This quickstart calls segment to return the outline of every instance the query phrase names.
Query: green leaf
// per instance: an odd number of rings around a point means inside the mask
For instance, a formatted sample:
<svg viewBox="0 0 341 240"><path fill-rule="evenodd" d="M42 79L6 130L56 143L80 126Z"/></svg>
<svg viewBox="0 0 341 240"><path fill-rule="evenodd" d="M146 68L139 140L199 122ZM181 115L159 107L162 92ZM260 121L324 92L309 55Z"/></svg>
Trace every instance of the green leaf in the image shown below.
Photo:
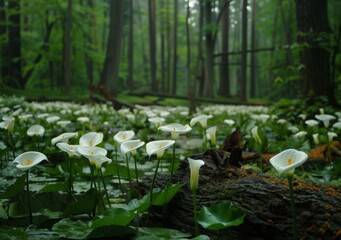
<svg viewBox="0 0 341 240"><path fill-rule="evenodd" d="M0 206L0 219L8 219L8 218L7 214L5 210L2 206L1 204Z"/></svg>
<svg viewBox="0 0 341 240"><path fill-rule="evenodd" d="M177 239L177 240L191 237L191 234L182 232L174 229L164 228L140 228L139 227L138 232L137 236L132 240L157 240L161 239L166 240Z"/></svg>
<svg viewBox="0 0 341 240"><path fill-rule="evenodd" d="M191 239L193 240L210 240L210 237L206 235L200 235L194 238Z"/></svg>
<svg viewBox="0 0 341 240"><path fill-rule="evenodd" d="M84 222L79 220L77 221L73 221L69 219L62 219L62 220L53 225L52 230L58 233L60 237L76 239L84 239L92 230L88 225L88 224Z"/></svg>
<svg viewBox="0 0 341 240"><path fill-rule="evenodd" d="M130 209L130 211L137 211L138 213L142 213L146 211L150 206L149 198L149 194L145 195L144 195L142 199L132 199L129 203L128 205Z"/></svg>
<svg viewBox="0 0 341 240"><path fill-rule="evenodd" d="M9 186L4 193L0 194L0 199L10 198L15 196L19 194L24 189L26 180L25 175L25 174L23 175L17 179L15 183Z"/></svg>
<svg viewBox="0 0 341 240"><path fill-rule="evenodd" d="M156 196L153 196L153 205L159 206L163 206L167 204L176 194L183 186L183 184L179 183L178 183L170 186L161 191Z"/></svg>
<svg viewBox="0 0 341 240"><path fill-rule="evenodd" d="M110 163L112 164L107 165L103 174L105 175L103 176L116 176L117 174L117 170L119 171L120 177L127 178L128 180L128 168L125 166L118 164L117 164L114 162ZM136 174L134 170L133 169L129 169L130 177L132 179L136 179Z"/></svg>
<svg viewBox="0 0 341 240"><path fill-rule="evenodd" d="M91 213L96 206L97 198L97 190L93 188L89 190L76 202L73 202L68 204L64 212L63 213L63 217L67 217L71 215L77 215L87 213Z"/></svg>
<svg viewBox="0 0 341 240"><path fill-rule="evenodd" d="M226 201L221 203L214 205L210 207L203 207L200 211L198 217L198 223L203 227L210 230L218 230L229 227L236 226L240 225L243 221L245 214L240 208L233 206L231 202Z"/></svg>
<svg viewBox="0 0 341 240"><path fill-rule="evenodd" d="M93 229L90 234L88 234L86 238L92 239L96 238L97 239L105 239L107 238L112 239L113 237L130 235L137 233L135 232L137 231L133 228L128 226L114 225L110 225L106 226L103 226Z"/></svg>
<svg viewBox="0 0 341 240"><path fill-rule="evenodd" d="M103 213L104 217L97 219L93 221L91 227L93 228L97 228L102 226L113 225L118 225L125 226L129 224L135 217L137 214L136 212L132 212L122 208L110 208Z"/></svg>
<svg viewBox="0 0 341 240"><path fill-rule="evenodd" d="M65 183L58 183L46 185L39 191L41 192L56 192L60 191L64 192L67 191L67 182L63 182Z"/></svg>
<svg viewBox="0 0 341 240"><path fill-rule="evenodd" d="M5 240L25 240L27 239L27 235L23 230L19 229L12 228L10 229L0 228L0 239Z"/></svg>

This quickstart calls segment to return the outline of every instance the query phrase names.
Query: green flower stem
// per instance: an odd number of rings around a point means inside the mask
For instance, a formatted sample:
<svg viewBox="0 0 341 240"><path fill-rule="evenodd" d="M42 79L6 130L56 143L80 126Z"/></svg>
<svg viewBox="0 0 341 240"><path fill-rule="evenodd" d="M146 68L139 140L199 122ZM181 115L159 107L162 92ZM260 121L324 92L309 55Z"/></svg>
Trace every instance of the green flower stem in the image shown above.
<svg viewBox="0 0 341 240"><path fill-rule="evenodd" d="M101 196L101 178L99 172L101 170L96 168L97 172L98 189L99 196ZM103 206L103 209L106 209L103 197L101 197L101 201Z"/></svg>
<svg viewBox="0 0 341 240"><path fill-rule="evenodd" d="M101 177L103 185L103 187L105 191L105 193L107 200L108 203L110 208L111 208L111 205L109 196L106 186L104 179L103 173L101 169L101 167L99 170Z"/></svg>
<svg viewBox="0 0 341 240"><path fill-rule="evenodd" d="M27 170L26 173L26 185L27 195L27 199L29 214L29 220L30 226L33 222L33 219L31 206L30 202L29 183L29 170Z"/></svg>
<svg viewBox="0 0 341 240"><path fill-rule="evenodd" d="M129 185L128 197L129 201L131 198L132 186L131 181L130 170L128 161L128 157L126 153L125 155L125 158L126 162L127 170Z"/></svg>
<svg viewBox="0 0 341 240"><path fill-rule="evenodd" d="M115 145L115 161L117 173L117 175L119 183L119 187L121 191L122 192L123 192L122 187L120 176L119 170L118 167L118 156L117 158L118 154L118 144L115 140L114 147Z"/></svg>
<svg viewBox="0 0 341 240"><path fill-rule="evenodd" d="M158 158L157 166L156 167L152 182L150 192L150 199L149 197L150 206L148 212L148 219L147 221L149 225L149 223L150 214L153 198L152 200L153 196L153 190L156 177L158 170L161 160L161 158Z"/></svg>
<svg viewBox="0 0 341 240"><path fill-rule="evenodd" d="M290 176L286 179L288 179L289 187L290 196L291 200L292 220L293 238L293 240L295 240L297 239L297 224L296 219L295 202L293 190L293 184L292 180L293 178L294 177Z"/></svg>
<svg viewBox="0 0 341 240"><path fill-rule="evenodd" d="M197 206L196 191L192 191L193 193L193 202L194 218L195 232L195 236L198 236L199 234L199 232L197 220Z"/></svg>
<svg viewBox="0 0 341 240"><path fill-rule="evenodd" d="M204 152L206 150L207 146L207 139L206 132L206 128L203 128L204 136Z"/></svg>
<svg viewBox="0 0 341 240"><path fill-rule="evenodd" d="M169 182L170 185L172 180L174 170L175 158L175 144L173 144L173 153L171 167L171 172Z"/></svg>
<svg viewBox="0 0 341 240"><path fill-rule="evenodd" d="M72 162L70 157L68 158L69 168L69 178L68 193L68 198L69 202L71 202L72 196L73 183L72 174Z"/></svg>
<svg viewBox="0 0 341 240"><path fill-rule="evenodd" d="M94 170L89 160L89 165L91 172L91 188L94 187L97 191L97 188L94 176Z"/></svg>
<svg viewBox="0 0 341 240"><path fill-rule="evenodd" d="M135 168L135 172L137 185L139 185L138 171L137 166L137 161L135 156L133 156Z"/></svg>

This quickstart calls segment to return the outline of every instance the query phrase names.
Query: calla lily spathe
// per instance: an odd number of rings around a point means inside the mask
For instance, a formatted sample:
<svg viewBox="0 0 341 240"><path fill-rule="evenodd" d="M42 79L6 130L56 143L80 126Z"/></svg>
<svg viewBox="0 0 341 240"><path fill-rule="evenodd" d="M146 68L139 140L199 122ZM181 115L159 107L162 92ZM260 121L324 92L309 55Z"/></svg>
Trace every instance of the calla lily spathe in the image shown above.
<svg viewBox="0 0 341 240"><path fill-rule="evenodd" d="M68 133L64 133L56 137L51 140L52 145L54 145L59 142L63 142L67 143L68 142L70 138L76 137L78 136L78 132L66 132Z"/></svg>
<svg viewBox="0 0 341 240"><path fill-rule="evenodd" d="M333 132L328 132L327 134L328 136L328 140L330 144L333 140L335 136L336 138L337 136L337 134Z"/></svg>
<svg viewBox="0 0 341 240"><path fill-rule="evenodd" d="M27 135L31 137L34 136L38 136L43 137L43 136L45 132L45 128L43 126L39 125L32 125L27 131Z"/></svg>
<svg viewBox="0 0 341 240"><path fill-rule="evenodd" d="M3 122L0 122L0 128L6 129L9 133L13 133L14 128L15 118L7 116L6 116L2 118L3 120Z"/></svg>
<svg viewBox="0 0 341 240"><path fill-rule="evenodd" d="M258 144L262 144L262 141L259 136L258 131L258 126L256 126L251 129L251 134L252 136Z"/></svg>
<svg viewBox="0 0 341 240"><path fill-rule="evenodd" d="M154 141L147 143L146 148L147 154L150 156L154 154L158 155L157 156L157 158L161 158L163 155L165 150L171 147L176 142L173 140L157 140L159 141Z"/></svg>
<svg viewBox="0 0 341 240"><path fill-rule="evenodd" d="M124 142L123 142L120 147L123 154L126 154L130 152L134 157L136 154L136 150L141 147L146 143L140 140L128 140Z"/></svg>
<svg viewBox="0 0 341 240"><path fill-rule="evenodd" d="M202 128L206 129L207 127L207 120L213 117L212 115L207 115L204 114L200 115L191 119L190 124L190 126L194 126L198 121L202 127Z"/></svg>
<svg viewBox="0 0 341 240"><path fill-rule="evenodd" d="M216 132L217 128L218 127L214 126L209 128L206 130L207 136L208 134L208 139L210 140L212 145L215 146L216 144Z"/></svg>
<svg viewBox="0 0 341 240"><path fill-rule="evenodd" d="M160 130L166 132L170 132L173 140L176 140L180 134L185 134L191 131L192 129L187 123L184 127L184 125L177 123L173 123L171 124L165 125L158 128L158 130Z"/></svg>
<svg viewBox="0 0 341 240"><path fill-rule="evenodd" d="M107 151L106 149L98 147L80 146L79 146L77 151L83 156L87 158L89 161L91 165L95 165L97 169L99 169L103 163L108 162L109 164L112 162L111 159L110 159L106 157Z"/></svg>
<svg viewBox="0 0 341 240"><path fill-rule="evenodd" d="M319 115L315 115L315 118L323 122L323 123L325 127L326 128L330 127L329 126L330 121L335 119L337 117L327 114L321 114Z"/></svg>
<svg viewBox="0 0 341 240"><path fill-rule="evenodd" d="M103 133L94 132L90 132L82 136L79 140L79 145L84 146L93 147L101 143L103 139Z"/></svg>
<svg viewBox="0 0 341 240"><path fill-rule="evenodd" d="M131 139L135 136L135 132L131 130L126 130L128 131L120 131L116 134L115 134L113 138L114 138L114 140L120 144L126 141Z"/></svg>
<svg viewBox="0 0 341 240"><path fill-rule="evenodd" d="M281 176L287 174L291 176L295 173L294 172L295 168L301 165L307 160L308 156L305 152L300 151L293 149L287 149L274 156L270 158L270 162L272 165L278 172Z"/></svg>
<svg viewBox="0 0 341 240"><path fill-rule="evenodd" d="M198 190L199 176L199 172L200 168L206 163L202 160L197 160L189 158L188 157L188 161L190 166L190 186L193 192L196 192L197 188Z"/></svg>
<svg viewBox="0 0 341 240"><path fill-rule="evenodd" d="M61 150L67 153L68 153L69 157L73 157L75 154L75 156L79 156L81 155L78 151L79 145L69 145L68 143L60 142L55 145Z"/></svg>
<svg viewBox="0 0 341 240"><path fill-rule="evenodd" d="M34 166L45 160L47 161L48 160L46 156L42 153L34 151L28 151L30 152L25 152L21 154L14 159L13 163L17 163L16 167L21 170L23 171L27 171L28 170Z"/></svg>

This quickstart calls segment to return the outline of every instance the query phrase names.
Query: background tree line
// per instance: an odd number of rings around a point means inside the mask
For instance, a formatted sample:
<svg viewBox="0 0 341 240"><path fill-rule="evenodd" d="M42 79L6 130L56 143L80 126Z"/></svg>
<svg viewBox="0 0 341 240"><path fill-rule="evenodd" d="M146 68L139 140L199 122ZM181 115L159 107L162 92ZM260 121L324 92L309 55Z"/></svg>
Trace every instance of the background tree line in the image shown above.
<svg viewBox="0 0 341 240"><path fill-rule="evenodd" d="M250 99L263 98L269 99L326 96L331 104L336 104L335 93L340 92L341 74L340 41L341 35L341 1L333 0L157 0L0 0L0 74L2 86L17 89L63 89L67 94L80 89L99 90L113 97L122 92L131 93L154 93L165 95L213 98L218 97L233 99L244 102Z"/></svg>

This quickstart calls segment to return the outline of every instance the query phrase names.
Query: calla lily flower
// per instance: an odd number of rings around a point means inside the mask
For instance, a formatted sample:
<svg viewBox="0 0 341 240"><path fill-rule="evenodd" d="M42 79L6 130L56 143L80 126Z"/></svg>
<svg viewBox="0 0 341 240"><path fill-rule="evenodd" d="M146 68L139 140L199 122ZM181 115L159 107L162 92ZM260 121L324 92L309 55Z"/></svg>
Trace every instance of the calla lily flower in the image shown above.
<svg viewBox="0 0 341 240"><path fill-rule="evenodd" d="M120 144L128 140L132 139L135 135L134 131L130 130L126 131L120 131L116 134L114 136L114 140Z"/></svg>
<svg viewBox="0 0 341 240"><path fill-rule="evenodd" d="M333 132L328 132L327 135L328 133L328 138L330 144L332 142L334 137L337 137L337 134Z"/></svg>
<svg viewBox="0 0 341 240"><path fill-rule="evenodd" d="M214 126L209 128L206 130L207 136L208 134L208 139L210 140L212 145L215 146L216 144L216 132L217 128L218 127Z"/></svg>
<svg viewBox="0 0 341 240"><path fill-rule="evenodd" d="M156 154L158 159L160 159L163 155L165 150L172 146L176 142L173 140L160 140L158 141L154 141L147 143L146 148L147 154L150 156L154 154Z"/></svg>
<svg viewBox="0 0 341 240"><path fill-rule="evenodd" d="M234 125L235 123L235 121L231 119L225 119L224 122L225 123L230 126Z"/></svg>
<svg viewBox="0 0 341 240"><path fill-rule="evenodd" d="M262 123L266 123L266 121L271 117L267 114L261 114L259 115L259 119Z"/></svg>
<svg viewBox="0 0 341 240"><path fill-rule="evenodd" d="M319 135L320 134L316 133L312 135L314 143L316 144L314 145L318 145L319 143Z"/></svg>
<svg viewBox="0 0 341 240"><path fill-rule="evenodd" d="M306 136L307 134L307 132L305 131L301 131L297 132L294 136L297 138L302 138Z"/></svg>
<svg viewBox="0 0 341 240"><path fill-rule="evenodd" d="M317 126L318 125L318 121L317 121L313 119L309 119L311 120L306 120L305 123L310 127Z"/></svg>
<svg viewBox="0 0 341 240"><path fill-rule="evenodd" d="M79 144L82 146L86 146L93 147L101 143L103 139L103 133L94 132L90 132L82 136L79 140Z"/></svg>
<svg viewBox="0 0 341 240"><path fill-rule="evenodd" d="M262 142L258 134L258 126L255 126L255 127L251 129L251 134L252 136L258 144L261 144Z"/></svg>
<svg viewBox="0 0 341 240"><path fill-rule="evenodd" d="M152 118L148 118L148 121L154 124L156 128L160 127L161 126L164 121L165 123L165 118L159 117L150 117Z"/></svg>
<svg viewBox="0 0 341 240"><path fill-rule="evenodd" d="M274 168L278 171L280 175L284 175L287 174L291 176L295 173L294 172L295 168L301 165L307 160L308 156L305 152L294 150L296 149L288 149L284 151L283 151L276 155L271 158L270 157L270 162Z"/></svg>
<svg viewBox="0 0 341 240"><path fill-rule="evenodd" d="M341 129L341 122L339 121L333 124L333 128L340 129Z"/></svg>
<svg viewBox="0 0 341 240"><path fill-rule="evenodd" d="M158 128L158 130L160 130L166 132L170 132L173 140L176 140L180 134L185 134L191 131L192 129L187 123L184 127L184 125L177 123L173 123L171 124L165 125Z"/></svg>
<svg viewBox="0 0 341 240"><path fill-rule="evenodd" d="M68 153L69 157L73 157L75 154L75 156L79 156L81 155L78 151L79 145L70 145L64 142L58 142L56 146L61 150L67 153Z"/></svg>
<svg viewBox="0 0 341 240"><path fill-rule="evenodd" d="M56 137L51 140L52 145L54 145L59 142L63 142L67 143L70 138L76 137L78 136L78 132L72 132L74 133L66 132L68 133L64 133Z"/></svg>
<svg viewBox="0 0 341 240"><path fill-rule="evenodd" d="M61 118L58 116L50 116L52 117L47 117L46 120L48 123L58 122L57 121Z"/></svg>
<svg viewBox="0 0 341 240"><path fill-rule="evenodd" d="M27 131L27 135L31 137L34 136L38 136L43 137L43 136L45 132L45 128L43 126L39 125L32 125Z"/></svg>
<svg viewBox="0 0 341 240"><path fill-rule="evenodd" d="M200 168L206 163L202 160L197 160L189 158L188 157L188 161L190 166L190 186L193 192L196 192L198 188L199 178L199 172Z"/></svg>
<svg viewBox="0 0 341 240"><path fill-rule="evenodd" d="M134 157L136 154L136 150L141 147L146 143L140 140L127 140L121 144L121 152L124 154L126 154L130 152Z"/></svg>
<svg viewBox="0 0 341 240"><path fill-rule="evenodd" d="M198 121L202 127L202 128L206 129L207 125L207 120L213 117L212 115L207 115L204 114L200 115L191 119L190 124L190 126L194 126Z"/></svg>
<svg viewBox="0 0 341 240"><path fill-rule="evenodd" d="M2 118L3 120L3 122L0 122L0 128L6 129L9 133L13 133L14 128L15 118L6 116Z"/></svg>
<svg viewBox="0 0 341 240"><path fill-rule="evenodd" d="M28 151L30 152L25 152L21 154L14 159L13 163L17 163L16 167L21 170L24 171L28 170L34 166L45 160L47 161L47 157L42 153L33 151Z"/></svg>
<svg viewBox="0 0 341 240"><path fill-rule="evenodd" d="M78 121L81 123L89 122L90 121L89 117L78 117L77 120Z"/></svg>
<svg viewBox="0 0 341 240"><path fill-rule="evenodd" d="M85 157L89 160L91 165L95 165L97 169L101 167L101 165L105 162L111 163L111 159L110 159L106 157L107 151L106 149L98 147L83 146L79 146L77 150L81 155Z"/></svg>
<svg viewBox="0 0 341 240"><path fill-rule="evenodd" d="M322 114L318 115L315 115L315 118L323 122L323 123L325 127L326 128L330 127L329 126L330 121L336 118L336 117L333 116L328 114Z"/></svg>

